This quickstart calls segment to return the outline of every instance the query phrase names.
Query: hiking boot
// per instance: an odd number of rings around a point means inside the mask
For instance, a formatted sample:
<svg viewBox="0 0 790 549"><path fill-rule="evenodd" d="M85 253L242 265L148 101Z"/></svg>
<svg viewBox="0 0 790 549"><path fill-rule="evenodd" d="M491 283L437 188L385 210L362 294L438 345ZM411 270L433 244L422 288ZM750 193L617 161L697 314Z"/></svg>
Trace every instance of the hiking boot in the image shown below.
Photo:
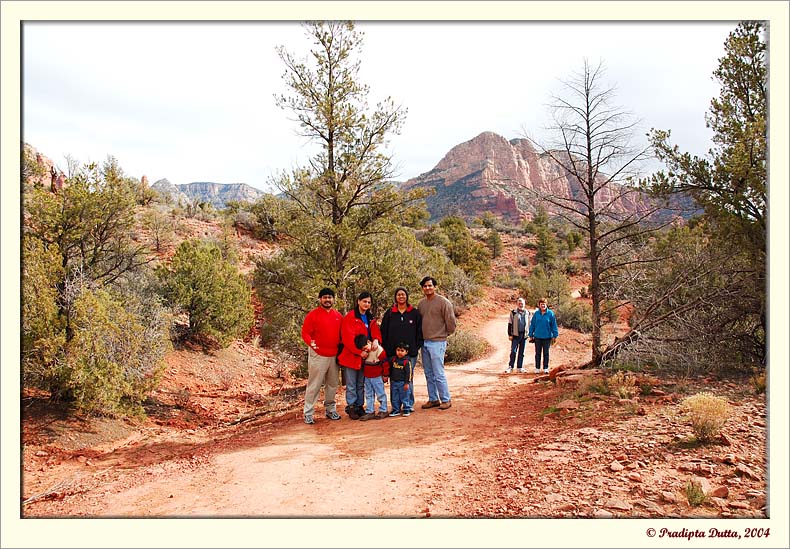
<svg viewBox="0 0 790 549"><path fill-rule="evenodd" d="M377 418L375 413L366 413L360 417L359 418L360 421L366 421Z"/></svg>
<svg viewBox="0 0 790 549"><path fill-rule="evenodd" d="M445 410L451 408L452 405L450 400L446 402L442 402L439 406L440 411L441 410Z"/></svg>
<svg viewBox="0 0 790 549"><path fill-rule="evenodd" d="M400 416L401 414L401 412L397 410L392 410L394 411L390 412L389 416L392 417Z"/></svg>
<svg viewBox="0 0 790 549"><path fill-rule="evenodd" d="M375 414L376 419L383 419L388 417L388 415L386 411L380 411Z"/></svg>
<svg viewBox="0 0 790 549"><path fill-rule="evenodd" d="M354 408L350 408L347 413L348 417L352 420L356 420L360 419L360 416Z"/></svg>
<svg viewBox="0 0 790 549"><path fill-rule="evenodd" d="M428 409L440 406L440 401L436 400L434 401L429 401L425 403L420 407L423 409Z"/></svg>
<svg viewBox="0 0 790 549"><path fill-rule="evenodd" d="M315 424L313 416L305 416L304 419L304 423L310 425Z"/></svg>
<svg viewBox="0 0 790 549"><path fill-rule="evenodd" d="M325 415L328 419L333 420L340 420L341 416L335 411L330 411L325 413Z"/></svg>

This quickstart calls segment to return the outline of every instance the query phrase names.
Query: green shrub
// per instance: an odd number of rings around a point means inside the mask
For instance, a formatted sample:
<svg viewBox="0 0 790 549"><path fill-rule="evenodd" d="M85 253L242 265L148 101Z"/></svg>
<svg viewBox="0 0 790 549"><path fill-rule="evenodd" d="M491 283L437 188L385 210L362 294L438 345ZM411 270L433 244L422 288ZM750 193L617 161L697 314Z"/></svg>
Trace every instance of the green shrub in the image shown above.
<svg viewBox="0 0 790 549"><path fill-rule="evenodd" d="M593 326L591 312L591 306L586 303L572 300L568 300L561 303L559 308L555 312L558 324L564 327L577 330L583 333L590 333Z"/></svg>
<svg viewBox="0 0 790 549"><path fill-rule="evenodd" d="M708 441L717 436L729 417L730 408L726 399L716 396L709 392L701 392L686 398L681 403L681 409L688 417L698 441Z"/></svg>
<svg viewBox="0 0 790 549"><path fill-rule="evenodd" d="M497 275L494 279L494 285L501 288L512 289L518 288L524 284L524 278L514 272L515 271L510 270L506 273Z"/></svg>
<svg viewBox="0 0 790 549"><path fill-rule="evenodd" d="M593 394L610 395L612 390L606 380L596 376L585 376L577 384L575 392L578 397L581 397L585 395L595 393Z"/></svg>
<svg viewBox="0 0 790 549"><path fill-rule="evenodd" d="M218 245L198 240L191 240L180 243L169 267L161 267L159 272L164 288L164 293L169 303L187 313L189 319L188 336L207 335L216 338L221 345L226 345L234 338L243 335L251 326L253 319L253 312L250 300L250 289L244 278L233 264L223 258L223 253Z"/></svg>
<svg viewBox="0 0 790 549"><path fill-rule="evenodd" d="M62 373L66 379L62 380L71 390L76 408L83 411L109 415L142 413L141 403L149 392L158 384L165 367L164 356L169 348L169 342L165 319L158 325L146 326L140 315L104 290L91 291L84 288L74 302L73 337L67 345L66 367Z"/></svg>
<svg viewBox="0 0 790 549"><path fill-rule="evenodd" d="M446 354L446 362L457 363L465 362L476 359L484 355L490 348L488 341L470 331L462 330L458 330L448 338Z"/></svg>

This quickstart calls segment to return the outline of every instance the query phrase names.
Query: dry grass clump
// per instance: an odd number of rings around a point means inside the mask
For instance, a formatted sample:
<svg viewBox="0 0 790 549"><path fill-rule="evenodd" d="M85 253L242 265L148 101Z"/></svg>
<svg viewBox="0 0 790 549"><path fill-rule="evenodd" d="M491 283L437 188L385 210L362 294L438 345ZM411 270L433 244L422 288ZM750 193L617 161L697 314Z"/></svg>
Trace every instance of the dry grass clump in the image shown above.
<svg viewBox="0 0 790 549"><path fill-rule="evenodd" d="M640 388L636 386L636 380L634 376L622 371L618 371L607 379L607 384L610 389L611 393L616 395L622 399L630 399L640 392Z"/></svg>
<svg viewBox="0 0 790 549"><path fill-rule="evenodd" d="M688 503L692 506L697 506L701 505L707 501L708 497L699 483L689 480L685 486L685 490Z"/></svg>
<svg viewBox="0 0 790 549"><path fill-rule="evenodd" d="M766 392L766 373L764 372L756 373L749 379L749 383L751 387L756 394L762 394Z"/></svg>
<svg viewBox="0 0 790 549"><path fill-rule="evenodd" d="M689 418L697 440L702 441L708 441L717 436L730 415L730 407L726 399L716 396L709 392L701 392L686 398L681 403L681 409Z"/></svg>
<svg viewBox="0 0 790 549"><path fill-rule="evenodd" d="M470 331L464 330L459 330L448 338L446 353L446 361L450 363L459 363L477 359L484 355L490 348L488 341Z"/></svg>

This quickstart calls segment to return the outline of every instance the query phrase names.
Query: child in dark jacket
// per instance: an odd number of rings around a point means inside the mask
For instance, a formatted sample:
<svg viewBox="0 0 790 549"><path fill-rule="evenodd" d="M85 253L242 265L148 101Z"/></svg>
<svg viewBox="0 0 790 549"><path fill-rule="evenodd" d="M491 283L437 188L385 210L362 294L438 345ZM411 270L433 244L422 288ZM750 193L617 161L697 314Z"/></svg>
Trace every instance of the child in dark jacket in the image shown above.
<svg viewBox="0 0 790 549"><path fill-rule="evenodd" d="M362 366L365 379L364 385L365 401L365 413L359 420L366 421L372 419L381 419L387 417L387 399L384 387L384 380L389 374L389 363L383 348L379 345L375 346L365 335L357 335L354 340L356 346L360 349L369 353L363 362ZM375 400L379 401L379 411L375 412Z"/></svg>
<svg viewBox="0 0 790 549"><path fill-rule="evenodd" d="M411 361L409 355L409 344L401 342L396 345L395 356L390 359L390 369L391 391L392 410L389 416L410 416L413 405L411 398L410 386L413 380L413 370Z"/></svg>

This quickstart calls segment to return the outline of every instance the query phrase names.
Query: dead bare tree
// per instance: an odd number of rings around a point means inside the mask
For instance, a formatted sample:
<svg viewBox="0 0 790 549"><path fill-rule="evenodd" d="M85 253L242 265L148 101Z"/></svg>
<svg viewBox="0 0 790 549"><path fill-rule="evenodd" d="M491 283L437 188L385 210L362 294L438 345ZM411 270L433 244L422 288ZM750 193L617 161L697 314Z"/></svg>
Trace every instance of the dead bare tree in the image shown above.
<svg viewBox="0 0 790 549"><path fill-rule="evenodd" d="M592 300L592 365L599 366L604 351L602 347L602 328L608 312L601 308L607 298L607 281L617 271L635 263L660 260L660 258L642 258L638 253L639 245L653 233L672 221L655 217L662 204L647 197L638 186L639 172L642 162L650 157L650 146L636 147L631 143L638 121L631 114L614 104L615 88L603 84L604 65L591 66L586 59L581 72L564 82L563 94L552 98L553 141L545 144L529 139L555 166L555 182L568 182L567 195L551 191L557 185L550 185L548 190L538 190L538 198L548 204L547 208L587 235L591 273L590 293Z"/></svg>

